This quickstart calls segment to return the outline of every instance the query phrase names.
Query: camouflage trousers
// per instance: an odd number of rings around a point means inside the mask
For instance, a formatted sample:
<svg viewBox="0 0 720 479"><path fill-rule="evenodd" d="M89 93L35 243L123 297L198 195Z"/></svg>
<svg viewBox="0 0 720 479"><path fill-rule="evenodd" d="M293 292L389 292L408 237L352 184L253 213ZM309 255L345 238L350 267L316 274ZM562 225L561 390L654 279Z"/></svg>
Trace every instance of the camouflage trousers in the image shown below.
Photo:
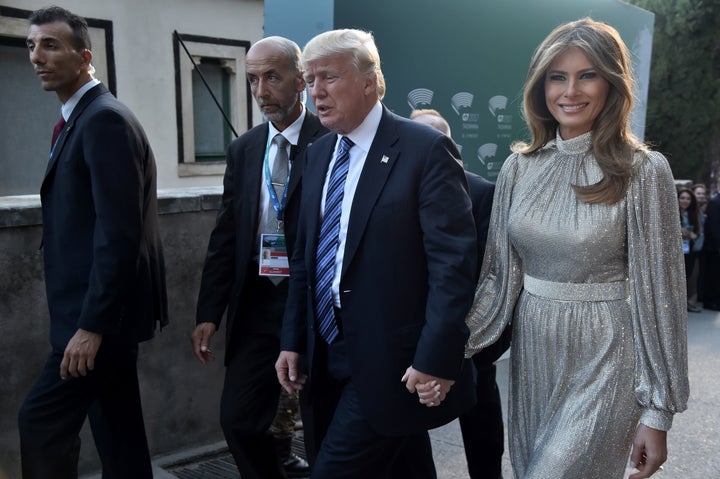
<svg viewBox="0 0 720 479"><path fill-rule="evenodd" d="M295 424L298 418L299 410L299 401L297 393L291 394L281 388L281 392L278 404L277 411L269 430L270 434L276 438L289 438L293 436L295 429Z"/></svg>

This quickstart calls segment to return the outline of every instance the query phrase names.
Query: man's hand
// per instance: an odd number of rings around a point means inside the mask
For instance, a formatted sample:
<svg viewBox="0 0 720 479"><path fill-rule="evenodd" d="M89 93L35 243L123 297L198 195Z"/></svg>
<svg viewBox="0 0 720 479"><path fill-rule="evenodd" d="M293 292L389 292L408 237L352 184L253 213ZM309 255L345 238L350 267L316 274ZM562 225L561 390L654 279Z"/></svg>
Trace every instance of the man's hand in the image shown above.
<svg viewBox="0 0 720 479"><path fill-rule="evenodd" d="M406 383L406 387L410 393L417 393L419 398L419 402L429 407L438 406L445 398L451 387L454 385L455 381L436 377L419 371L410 366L407 369L401 380Z"/></svg>
<svg viewBox="0 0 720 479"><path fill-rule="evenodd" d="M102 334L87 331L79 328L67 344L60 367L60 375L63 380L67 379L68 375L72 375L73 377L86 376L88 372L94 369L94 361L102 340Z"/></svg>
<svg viewBox="0 0 720 479"><path fill-rule="evenodd" d="M200 362L204 364L214 360L215 356L210 347L210 342L212 337L216 331L217 327L213 322L204 322L197 325L191 336L191 340L193 347L193 352Z"/></svg>
<svg viewBox="0 0 720 479"><path fill-rule="evenodd" d="M307 379L307 375L299 373L298 366L299 353L288 351L281 351L279 356L276 362L275 367L278 379L281 385L288 393L292 394L303 389L303 387Z"/></svg>
<svg viewBox="0 0 720 479"><path fill-rule="evenodd" d="M641 423L637 429L633 443L632 452L630 458L632 467L636 468L638 472L629 476L629 479L644 479L649 477L661 468L661 465L667 460L667 432L651 428Z"/></svg>

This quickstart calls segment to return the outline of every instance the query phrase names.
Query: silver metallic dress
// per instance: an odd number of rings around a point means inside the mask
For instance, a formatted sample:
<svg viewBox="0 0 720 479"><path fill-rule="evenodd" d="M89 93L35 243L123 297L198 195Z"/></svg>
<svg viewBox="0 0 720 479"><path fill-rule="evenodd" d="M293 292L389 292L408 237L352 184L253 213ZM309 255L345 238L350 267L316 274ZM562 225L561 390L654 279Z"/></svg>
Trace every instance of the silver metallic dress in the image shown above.
<svg viewBox="0 0 720 479"><path fill-rule="evenodd" d="M486 253L474 304L466 320L471 332L466 351L468 357L496 340L511 319L513 331L509 416L509 448L516 479L622 478L637 422L662 430L670 429L673 414L685 410L688 397L685 282L677 201L672 175L666 159L660 153L636 154L634 172L625 199L613 205L586 203L577 198L570 184L586 185L598 182L603 175L592 154L592 139L590 133L565 141L558 138L532 156L513 154L504 164L497 183Z"/></svg>

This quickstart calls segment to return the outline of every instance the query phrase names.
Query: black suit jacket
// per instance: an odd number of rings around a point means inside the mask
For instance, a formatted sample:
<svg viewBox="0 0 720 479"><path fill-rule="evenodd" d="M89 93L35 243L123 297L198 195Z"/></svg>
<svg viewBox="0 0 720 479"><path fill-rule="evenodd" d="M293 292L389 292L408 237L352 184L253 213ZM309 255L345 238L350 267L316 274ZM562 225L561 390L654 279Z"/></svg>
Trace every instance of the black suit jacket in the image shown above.
<svg viewBox="0 0 720 479"><path fill-rule="evenodd" d="M476 174L466 171L466 175L472 206L478 241L478 255L477 270L475 280L478 282L486 245L493 200L495 185ZM511 327L507 327L499 339L473 356L474 364L478 367L490 366L509 348L511 339Z"/></svg>
<svg viewBox="0 0 720 479"><path fill-rule="evenodd" d="M704 236L703 251L707 253L716 254L720 251L720 194L716 194L708 203L706 211L706 216L704 224Z"/></svg>
<svg viewBox="0 0 720 479"><path fill-rule="evenodd" d="M63 349L70 338L79 328L132 341L142 341L152 337L157 322L167 325L167 304L163 256L158 227L156 187L156 166L152 151L141 125L131 112L101 84L85 93L73 111L53 150L41 190L46 290L51 320L51 340L55 348Z"/></svg>
<svg viewBox="0 0 720 479"><path fill-rule="evenodd" d="M477 265L475 280L478 281L483 260L484 253L486 245L495 188L494 183L489 182L481 176L471 172L466 171L465 174L468 185L468 189L472 205L472 212L476 227L477 243L478 248Z"/></svg>
<svg viewBox="0 0 720 479"><path fill-rule="evenodd" d="M245 305L241 303L241 294L252 259L258 253L256 245L259 217L259 206L263 165L269 125L265 123L251 129L232 142L228 150L222 203L217 215L216 224L211 234L202 276L197 309L197 323L210 322L219 325L227 307L228 315L226 341L230 339L234 329L271 333L279 336L282 318L263 324L254 324L250 321L244 321L243 310ZM292 253L295 241L301 191L301 180L304 166L302 157L306 147L316 138L328 132L313 113L308 110L301 128L298 145L292 148L290 158L292 163L284 216L284 227L288 254Z"/></svg>
<svg viewBox="0 0 720 479"><path fill-rule="evenodd" d="M350 214L341 280L342 325L353 382L357 389L361 408L372 426L383 435L403 435L435 427L450 421L472 406L475 400L471 366L463 357L468 331L464 321L473 299L477 248L470 203L462 169L455 160L459 155L453 142L445 136L421 124L396 116L384 108L382 118L359 179ZM320 208L323 185L337 138L336 134L328 134L315 142L308 150L297 242L291 265L292 272L281 345L282 349L307 354L312 395L322 394L313 383L315 343L313 300L315 258L320 222ZM409 393L400 379L409 365L423 372L457 381L441 407L430 408L420 405L416 395Z"/></svg>

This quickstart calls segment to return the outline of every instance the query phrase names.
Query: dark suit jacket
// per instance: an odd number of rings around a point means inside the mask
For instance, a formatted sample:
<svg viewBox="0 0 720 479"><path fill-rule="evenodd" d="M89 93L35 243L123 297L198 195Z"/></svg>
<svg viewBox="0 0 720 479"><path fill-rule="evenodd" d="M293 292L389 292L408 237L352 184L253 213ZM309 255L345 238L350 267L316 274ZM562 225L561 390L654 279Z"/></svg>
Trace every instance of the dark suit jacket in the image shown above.
<svg viewBox="0 0 720 479"><path fill-rule="evenodd" d="M464 320L473 299L477 248L470 203L462 170L455 160L459 155L452 140L424 125L397 116L385 109L360 178L350 214L341 280L342 325L353 382L357 389L361 408L372 426L383 435L404 435L435 427L448 422L472 406L475 400L471 365L462 358L468 331ZM319 218L322 189L337 137L330 133L315 142L308 150L297 242L291 265L292 272L281 345L282 349L307 354L312 395L322 394L313 383L315 342L313 300L315 257L320 223ZM441 407L428 408L419 404L417 396L408 392L400 380L409 365L423 372L457 381Z"/></svg>
<svg viewBox="0 0 720 479"><path fill-rule="evenodd" d="M707 253L716 254L720 251L720 194L716 194L708 203L706 211L706 217L704 225L704 236L703 251Z"/></svg>
<svg viewBox="0 0 720 479"><path fill-rule="evenodd" d="M101 84L86 92L73 111L55 145L41 189L46 287L51 320L51 340L55 348L63 349L72 335L80 328L130 341L143 341L152 337L157 322L167 325L167 304L163 255L158 227L155 159L144 132L136 117Z"/></svg>
<svg viewBox="0 0 720 479"><path fill-rule="evenodd" d="M468 189L472 205L472 212L476 227L477 243L478 248L477 265L475 280L478 281L483 260L483 257L486 245L495 188L494 183L489 182L481 176L465 170L465 174L468 185Z"/></svg>
<svg viewBox="0 0 720 479"><path fill-rule="evenodd" d="M472 206L478 241L478 253L477 270L475 280L479 279L487 238L495 188L495 185L477 174L465 171ZM498 341L479 352L473 358L474 364L479 367L490 366L509 348L511 337L511 327L507 327Z"/></svg>
<svg viewBox="0 0 720 479"><path fill-rule="evenodd" d="M230 339L234 329L269 333L279 335L282 320L279 316L276 321L263 324L253 324L249 321L244 321L243 311L245 306L240 300L248 269L253 258L258 252L256 247L260 193L262 172L269 125L265 123L251 129L232 142L228 150L222 202L209 242L208 250L203 270L197 309L197 323L210 322L219 325L227 307L228 315L226 341ZM286 242L289 255L293 251L297 226L303 167L302 157L306 146L316 138L327 132L313 113L308 110L300 132L297 146L292 149L290 157L292 164L284 215Z"/></svg>

